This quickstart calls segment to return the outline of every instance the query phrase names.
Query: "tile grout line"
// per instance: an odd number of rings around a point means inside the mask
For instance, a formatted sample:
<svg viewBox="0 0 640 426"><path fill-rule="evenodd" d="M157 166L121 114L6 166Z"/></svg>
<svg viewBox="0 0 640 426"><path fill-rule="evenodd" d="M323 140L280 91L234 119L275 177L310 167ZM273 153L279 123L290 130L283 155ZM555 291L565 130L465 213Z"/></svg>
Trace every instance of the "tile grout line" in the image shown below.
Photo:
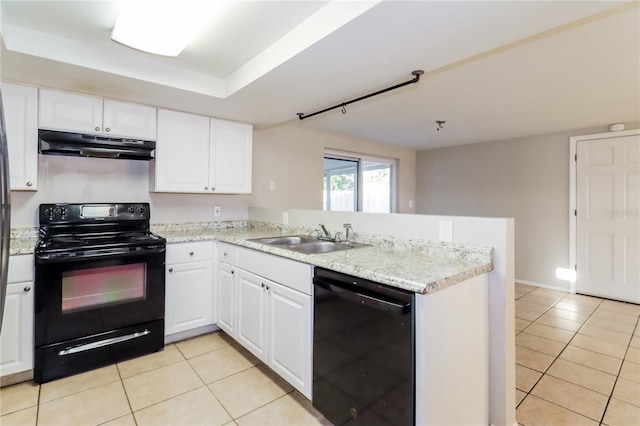
<svg viewBox="0 0 640 426"><path fill-rule="evenodd" d="M516 409L520 406L531 393L531 392L537 385L543 377L547 375L550 368L555 364L557 360L570 344L573 340L585 326L588 321L593 318L598 308L602 308L604 301L609 299L599 298L601 300L594 308L578 329L574 332L572 337L565 345L563 349L557 355L549 366L542 374L536 383L531 387L529 392L526 392L524 397L516 407ZM631 341L637 330L640 325L640 314L636 318L636 323L634 329L626 346L626 350L619 368L615 376L614 374L615 380L609 395L599 394L607 397L607 402L603 410L599 423L602 425L610 402L613 397L613 393L616 385L620 377L620 373L623 365L624 365L626 356L630 348ZM517 333L516 336L523 332L539 319L541 316L558 303L564 299L564 297L557 301L541 314L539 315L524 328ZM566 407L557 404L552 401L549 401L539 396L533 395L533 397L539 398L552 404L572 412L583 417L591 419L591 418L580 413L578 413ZM517 300L529 294L533 293L536 289L535 289L519 297ZM583 386L573 384L587 390L589 390L598 393L598 392ZM587 349L583 349L597 354L601 353L591 351ZM603 309L610 312L617 312L607 309ZM533 349L530 350L537 352L540 352ZM551 377L556 377L554 376L548 375ZM538 337L544 337L543 335ZM604 339L598 339L605 341ZM591 367L585 366L583 366L589 368Z"/></svg>
<svg viewBox="0 0 640 426"><path fill-rule="evenodd" d="M634 329L629 342L626 349L615 380L610 394L605 405L605 408L601 417L600 422L601 426L604 422L604 418L610 403L613 398L613 394L619 379L622 368L626 360L626 356L629 351L631 341L635 333L639 326L640 316L636 321Z"/></svg>

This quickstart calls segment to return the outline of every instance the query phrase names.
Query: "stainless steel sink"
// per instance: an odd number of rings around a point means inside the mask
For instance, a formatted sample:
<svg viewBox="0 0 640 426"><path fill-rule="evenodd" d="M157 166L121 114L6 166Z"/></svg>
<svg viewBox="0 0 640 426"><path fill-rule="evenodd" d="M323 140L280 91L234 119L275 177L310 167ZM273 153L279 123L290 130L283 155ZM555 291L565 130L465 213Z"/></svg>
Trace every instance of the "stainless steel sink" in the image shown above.
<svg viewBox="0 0 640 426"><path fill-rule="evenodd" d="M313 237L307 236L281 236L277 237L264 238L253 240L259 242L270 245L295 245L305 243L309 243L317 241L317 239Z"/></svg>
<svg viewBox="0 0 640 426"><path fill-rule="evenodd" d="M367 245L356 243L348 244L344 242L337 242L324 240L320 240L314 237L308 236L299 236L283 236L254 239L250 240L256 242L306 254L316 254L325 253L363 247Z"/></svg>

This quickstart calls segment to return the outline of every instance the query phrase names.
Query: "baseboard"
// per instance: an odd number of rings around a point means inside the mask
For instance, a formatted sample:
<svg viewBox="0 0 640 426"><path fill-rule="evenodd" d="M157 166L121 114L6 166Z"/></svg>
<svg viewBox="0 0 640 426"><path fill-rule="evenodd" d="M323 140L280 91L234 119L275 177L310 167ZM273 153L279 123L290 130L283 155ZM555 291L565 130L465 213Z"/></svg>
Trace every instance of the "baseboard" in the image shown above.
<svg viewBox="0 0 640 426"><path fill-rule="evenodd" d="M29 370L4 376L0 380L0 387L9 386L15 384L32 380L34 376L34 369Z"/></svg>
<svg viewBox="0 0 640 426"><path fill-rule="evenodd" d="M569 290L568 288L567 288L555 286L524 280L519 279L515 278L514 282L542 288L553 290L567 292L568 294Z"/></svg>
<svg viewBox="0 0 640 426"><path fill-rule="evenodd" d="M173 342L179 341L198 336L204 334L219 330L218 326L214 324L214 325L205 326L190 330L173 334L171 335L165 336L165 345Z"/></svg>

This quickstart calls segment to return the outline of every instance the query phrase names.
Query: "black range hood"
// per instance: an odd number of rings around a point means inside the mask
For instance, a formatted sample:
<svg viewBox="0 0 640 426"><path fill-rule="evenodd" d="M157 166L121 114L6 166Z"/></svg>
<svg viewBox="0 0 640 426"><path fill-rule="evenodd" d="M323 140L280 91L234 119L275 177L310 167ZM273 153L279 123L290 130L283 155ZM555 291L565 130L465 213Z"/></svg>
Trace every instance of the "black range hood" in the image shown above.
<svg viewBox="0 0 640 426"><path fill-rule="evenodd" d="M39 153L47 155L78 156L117 159L142 160L152 160L156 142L152 141L124 138L113 138L94 135L45 130L38 130L39 148Z"/></svg>

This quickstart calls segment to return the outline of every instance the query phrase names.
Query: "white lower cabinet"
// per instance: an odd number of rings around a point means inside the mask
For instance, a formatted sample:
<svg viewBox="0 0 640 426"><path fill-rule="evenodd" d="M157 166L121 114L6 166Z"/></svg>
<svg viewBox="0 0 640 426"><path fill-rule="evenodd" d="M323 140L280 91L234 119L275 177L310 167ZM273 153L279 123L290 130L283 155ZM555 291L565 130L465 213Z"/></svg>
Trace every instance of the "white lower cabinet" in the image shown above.
<svg viewBox="0 0 640 426"><path fill-rule="evenodd" d="M217 285L216 297L218 305L217 325L308 398L311 399L312 383L311 362L312 334L312 298L311 294L312 282L312 266L253 250L218 242Z"/></svg>
<svg viewBox="0 0 640 426"><path fill-rule="evenodd" d="M270 281L249 272L239 269L237 275L237 326L236 339L240 343L264 363L267 363L267 327L268 291L274 285Z"/></svg>
<svg viewBox="0 0 640 426"><path fill-rule="evenodd" d="M273 282L268 291L268 314L267 323L269 328L267 334L269 351L267 364L277 373L307 397L311 400L311 370L312 312L311 307L312 301L310 296Z"/></svg>
<svg viewBox="0 0 640 426"><path fill-rule="evenodd" d="M217 265L216 286L216 293L215 297L217 309L217 326L231 336L237 335L235 329L236 325L235 316L236 318L235 287L235 271L231 265L220 261Z"/></svg>
<svg viewBox="0 0 640 426"><path fill-rule="evenodd" d="M204 242L167 244L166 267L165 324L165 332L166 336L214 324L213 273L213 242Z"/></svg>
<svg viewBox="0 0 640 426"><path fill-rule="evenodd" d="M33 272L34 262L32 254L9 257L9 273L4 315L0 337L0 376L5 376L33 369L34 333L34 276Z"/></svg>

